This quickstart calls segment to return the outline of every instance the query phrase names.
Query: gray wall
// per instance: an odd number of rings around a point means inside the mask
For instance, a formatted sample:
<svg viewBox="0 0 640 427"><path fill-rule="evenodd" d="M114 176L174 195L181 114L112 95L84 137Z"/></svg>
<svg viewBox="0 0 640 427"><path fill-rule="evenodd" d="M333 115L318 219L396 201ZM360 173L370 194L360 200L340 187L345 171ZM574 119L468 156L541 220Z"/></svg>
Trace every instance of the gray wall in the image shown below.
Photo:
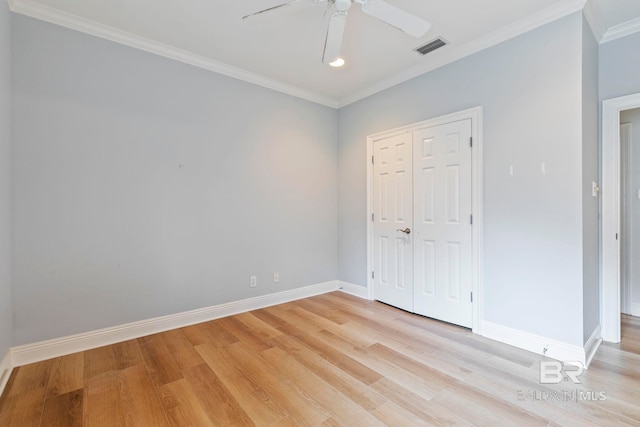
<svg viewBox="0 0 640 427"><path fill-rule="evenodd" d="M479 105L484 106L484 234L484 318L488 321L576 345L583 345L582 279L583 273L582 242L583 238L582 109L582 15L577 13L419 77L339 110L338 279L366 286L366 136L374 133ZM541 162L546 163L547 175L541 175ZM514 177L509 177L509 165L514 165Z"/></svg>
<svg viewBox="0 0 640 427"><path fill-rule="evenodd" d="M337 112L332 109L26 17L13 17L14 197L14 254L15 345L38 341L333 280L337 277ZM249 276L258 275L258 288L249 289ZM272 272L280 272L280 284L272 284Z"/></svg>
<svg viewBox="0 0 640 427"><path fill-rule="evenodd" d="M583 18L582 77L582 155L583 199L582 207L583 225L583 343L587 341L596 329L600 322L599 317L599 222L598 217L599 199L592 196L592 182L599 182L599 148L598 123L599 119L598 106L598 51L599 47L587 22Z"/></svg>
<svg viewBox="0 0 640 427"><path fill-rule="evenodd" d="M600 62L599 83L600 99L602 100L631 94L640 93L640 48L640 32L600 45Z"/></svg>
<svg viewBox="0 0 640 427"><path fill-rule="evenodd" d="M631 304L640 306L640 268L637 262L640 252L640 200L637 195L640 190L640 108L621 112L621 123L631 123L632 127L631 154L631 172L630 170L631 188L630 200L631 206L630 225L631 259L636 261L631 263L631 275L630 279L631 285Z"/></svg>
<svg viewBox="0 0 640 427"><path fill-rule="evenodd" d="M11 119L10 109L11 105L11 90L10 63L11 59L10 28L10 13L6 2L0 2L0 361L6 356L12 344L12 330L13 322L11 292L11 266L10 251L11 247L10 202L10 145L11 131L10 127Z"/></svg>

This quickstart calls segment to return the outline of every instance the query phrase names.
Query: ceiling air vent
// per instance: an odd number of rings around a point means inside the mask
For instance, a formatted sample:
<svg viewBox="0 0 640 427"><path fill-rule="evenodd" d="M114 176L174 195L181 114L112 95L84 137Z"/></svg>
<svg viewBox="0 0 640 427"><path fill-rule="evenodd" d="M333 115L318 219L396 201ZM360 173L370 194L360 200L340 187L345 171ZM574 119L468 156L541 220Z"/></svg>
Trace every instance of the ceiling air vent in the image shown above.
<svg viewBox="0 0 640 427"><path fill-rule="evenodd" d="M414 49L414 50L422 55L425 55L429 53L446 45L447 43L442 38L438 38L436 39L431 41L424 45Z"/></svg>

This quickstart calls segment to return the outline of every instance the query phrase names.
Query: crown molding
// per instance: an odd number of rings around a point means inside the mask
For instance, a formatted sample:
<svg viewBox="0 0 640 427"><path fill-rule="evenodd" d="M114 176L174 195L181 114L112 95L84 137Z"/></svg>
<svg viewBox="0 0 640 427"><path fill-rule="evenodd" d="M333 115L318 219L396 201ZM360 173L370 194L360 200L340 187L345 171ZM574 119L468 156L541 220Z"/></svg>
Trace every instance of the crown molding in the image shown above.
<svg viewBox="0 0 640 427"><path fill-rule="evenodd" d="M324 96L253 73L197 54L155 41L87 19L46 6L31 0L7 0L11 11L20 14L68 28L154 54L224 75L319 104L333 108L337 108L337 100Z"/></svg>
<svg viewBox="0 0 640 427"><path fill-rule="evenodd" d="M432 61L408 69L367 89L352 96L340 99L338 109L343 107L389 88L463 58L520 35L583 9L588 0L565 0L522 19L462 45L445 47L432 57Z"/></svg>
<svg viewBox="0 0 640 427"><path fill-rule="evenodd" d="M609 42L635 33L640 31L640 18L637 18L626 22L612 27L607 30L604 34L601 40L601 43Z"/></svg>
<svg viewBox="0 0 640 427"><path fill-rule="evenodd" d="M602 13L599 4L599 0L589 0L583 10L586 19L597 42L600 43L607 29L603 21L602 17Z"/></svg>
<svg viewBox="0 0 640 427"><path fill-rule="evenodd" d="M161 43L43 5L33 0L8 0L9 7L13 12L58 25L174 60L211 71L332 108L341 108L423 74L527 32L546 24L583 9L588 0L565 0L520 20L492 32L485 36L460 46L451 46L442 50L428 62L408 69L376 84L361 92L339 99L328 97L281 82L199 55ZM640 30L640 19L635 24L635 30L622 26L614 27L605 33L604 38L611 37L618 38ZM614 37L613 29L618 29Z"/></svg>

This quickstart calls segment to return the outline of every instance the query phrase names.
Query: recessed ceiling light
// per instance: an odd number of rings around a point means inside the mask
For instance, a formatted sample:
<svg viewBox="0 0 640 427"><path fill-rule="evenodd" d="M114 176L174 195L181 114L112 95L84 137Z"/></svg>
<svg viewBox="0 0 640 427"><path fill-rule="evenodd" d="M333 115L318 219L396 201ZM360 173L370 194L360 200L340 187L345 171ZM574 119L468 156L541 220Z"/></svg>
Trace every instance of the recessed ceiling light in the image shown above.
<svg viewBox="0 0 640 427"><path fill-rule="evenodd" d="M330 66L338 68L338 67L342 67L345 63L345 60L339 57L333 61L329 63Z"/></svg>

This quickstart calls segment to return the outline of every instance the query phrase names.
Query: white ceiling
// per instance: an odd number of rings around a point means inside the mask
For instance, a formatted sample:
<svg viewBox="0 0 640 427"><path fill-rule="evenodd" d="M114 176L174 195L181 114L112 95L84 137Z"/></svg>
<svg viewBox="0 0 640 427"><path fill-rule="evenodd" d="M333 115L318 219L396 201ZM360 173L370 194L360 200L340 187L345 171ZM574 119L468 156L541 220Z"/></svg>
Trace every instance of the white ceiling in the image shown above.
<svg viewBox="0 0 640 427"><path fill-rule="evenodd" d="M357 5L349 11L343 46L343 56L348 63L341 69L333 69L321 62L328 17L326 3L314 6L312 0L306 0L307 7L290 8L285 12L243 21L242 16L285 2L280 0L8 0L13 11L25 14L246 80L330 106L342 106L427 71L583 8L586 0L386 0L392 4L424 18L432 23L430 31L420 39L413 38L363 13ZM591 0L587 15L599 38L606 40L640 30L640 0ZM437 37L447 39L449 45L427 56L419 56L413 49Z"/></svg>

